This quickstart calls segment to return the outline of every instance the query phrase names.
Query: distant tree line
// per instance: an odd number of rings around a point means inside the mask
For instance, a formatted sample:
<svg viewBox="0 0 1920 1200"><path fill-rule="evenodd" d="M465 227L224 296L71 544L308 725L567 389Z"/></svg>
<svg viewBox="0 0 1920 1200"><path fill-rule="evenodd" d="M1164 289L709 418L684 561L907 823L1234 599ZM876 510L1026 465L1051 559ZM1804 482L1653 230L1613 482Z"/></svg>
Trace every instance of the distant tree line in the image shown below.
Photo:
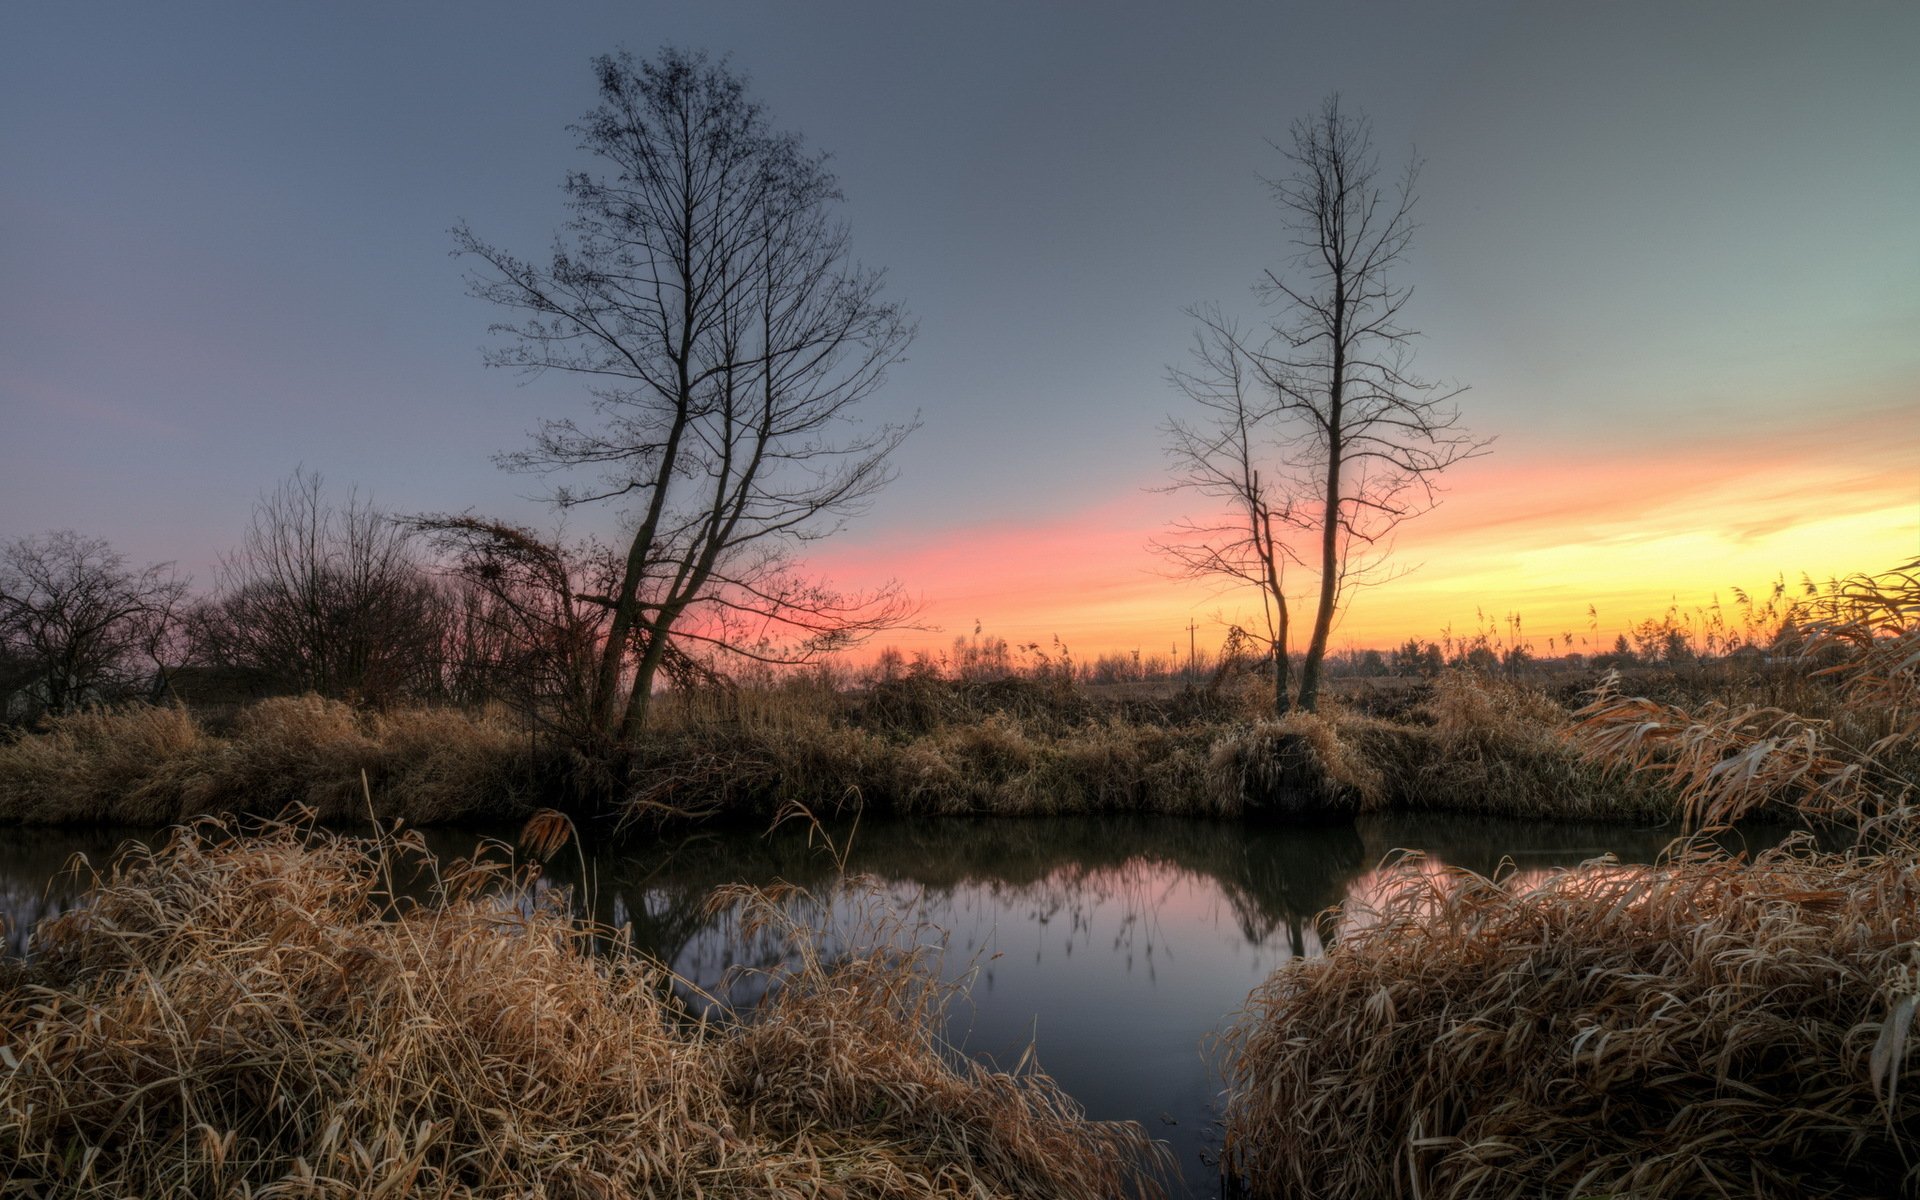
<svg viewBox="0 0 1920 1200"><path fill-rule="evenodd" d="M195 596L169 563L135 568L106 542L66 531L19 539L0 548L0 691L8 718L19 721L125 700L210 699L307 692L378 706L439 702L474 703L513 696L529 647L499 621L494 594L432 556L430 542L356 492L338 504L328 499L319 474L302 470L259 501L238 546L221 559L210 594ZM530 689L523 698L543 707L546 700Z"/></svg>
<svg viewBox="0 0 1920 1200"><path fill-rule="evenodd" d="M599 736L594 696L614 612L607 596L622 572L619 552L588 538L570 541L474 516L396 516L355 490L330 498L320 474L302 469L258 500L235 548L221 558L209 592L197 596L168 563L135 567L105 541L62 530L0 545L0 704L8 721L27 722L103 703L180 700L206 705L305 691L378 708L408 704L501 705L540 730L574 740ZM1595 653L1597 635L1555 634L1541 658L1516 616L1465 637L1410 638L1390 649L1357 648L1329 654L1327 676L1432 678L1449 669L1512 674L1546 662L1594 669L1683 665L1732 656L1761 658L1791 652L1798 635L1786 586L1759 604L1742 595L1735 622L1715 607L1640 622ZM812 669L834 686L862 686L915 677L975 682L1019 677L1070 685L1143 683L1202 684L1232 670L1272 672L1271 652L1260 637L1232 636L1219 652L1108 651L1077 659L1065 643L1013 642L976 626L942 650L883 648L857 668L816 658ZM672 645L659 656L665 683L686 688L775 681L783 665L750 656L726 670L718 655Z"/></svg>

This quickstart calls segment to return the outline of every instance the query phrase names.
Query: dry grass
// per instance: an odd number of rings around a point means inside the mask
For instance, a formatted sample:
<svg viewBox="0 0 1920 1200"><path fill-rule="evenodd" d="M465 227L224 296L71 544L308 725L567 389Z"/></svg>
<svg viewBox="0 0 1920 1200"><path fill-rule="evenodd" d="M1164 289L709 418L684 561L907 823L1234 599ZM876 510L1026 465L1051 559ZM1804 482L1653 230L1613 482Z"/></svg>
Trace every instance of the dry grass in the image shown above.
<svg viewBox="0 0 1920 1200"><path fill-rule="evenodd" d="M1232 816L1238 802L1215 787L1206 763L1213 727L1132 723L1114 716L1075 724L995 712L923 733L891 735L834 719L830 711L816 709L811 715L669 727L637 747L628 773L626 819L630 822L674 821L689 817L746 816L765 821L795 803L825 813L854 798L867 807L910 814L1027 816L1125 812Z"/></svg>
<svg viewBox="0 0 1920 1200"><path fill-rule="evenodd" d="M1676 811L1674 792L1658 780L1619 774L1587 761L1569 736L1574 723L1567 710L1537 689L1506 680L1455 672L1441 676L1416 714L1424 724L1376 736L1377 754L1400 793L1391 802L1397 807L1549 819L1661 822L1672 820ZM1412 750L1412 760L1397 757Z"/></svg>
<svg viewBox="0 0 1920 1200"><path fill-rule="evenodd" d="M282 825L239 837L221 823L178 830L161 850L133 850L96 884L83 908L43 925L27 976L0 983L0 1154L9 1164L7 1195L81 1197L631 1197L636 1196L1097 1197L1154 1193L1149 1144L1138 1126L1091 1122L1042 1075L995 1073L959 1057L940 1041L943 995L917 950L799 956L755 1012L693 1019L673 1001L662 969L626 954L595 955L589 941L610 931L583 928L490 866L456 865L442 877L409 838L369 843ZM393 886L424 872L428 899L411 904ZM779 919L773 900L748 900L761 919Z"/></svg>
<svg viewBox="0 0 1920 1200"><path fill-rule="evenodd" d="M1580 714L1579 735L1588 760L1611 769L1664 778L1677 789L1687 823L1705 829L1758 813L1791 813L1827 820L1857 821L1905 808L1920 786L1920 562L1890 572L1835 581L1806 610L1797 668L1817 689L1803 712L1744 700L1710 700L1687 707L1623 693L1619 679L1611 675Z"/></svg>
<svg viewBox="0 0 1920 1200"><path fill-rule="evenodd" d="M32 824L79 823L158 825L213 813L271 814L293 803L311 808L327 820L359 820L367 816L367 788L379 815L417 823L524 815L534 807L536 762L525 735L493 721L446 709L364 713L337 702L310 696L266 700L242 710L224 735L213 734L181 708L138 707L60 717L44 732L20 734L0 745L0 820Z"/></svg>
<svg viewBox="0 0 1920 1200"><path fill-rule="evenodd" d="M1673 814L1672 790L1650 779L1583 761L1565 737L1568 715L1542 695L1507 683L1461 676L1442 679L1402 720L1382 720L1330 702L1321 713L1248 720L1244 705L1196 694L1102 706L1079 694L1018 680L964 685L917 679L856 697L800 688L676 700L646 739L614 756L569 755L495 720L443 708L372 713L311 696L268 700L243 710L218 734L178 709L146 708L80 714L0 744L0 821L159 825L216 812L265 815L299 803L332 822L364 818L364 774L377 814L421 824L522 817L543 802L590 815L611 809L631 824L723 817L766 820L795 802L825 812L856 796L869 808L913 814L1026 816L1094 813L1148 813L1232 817L1250 812L1314 820L1398 807L1509 815L1660 820Z"/></svg>
<svg viewBox="0 0 1920 1200"><path fill-rule="evenodd" d="M1449 673L1396 719L1382 719L1330 699L1317 713L1298 713L1233 729L1213 741L1211 783L1220 802L1284 818L1327 818L1385 809L1444 811L1489 816L1664 822L1676 814L1673 790L1657 780L1614 771L1586 761L1567 735L1573 723L1565 709L1537 689L1466 673Z"/></svg>
<svg viewBox="0 0 1920 1200"><path fill-rule="evenodd" d="M1227 1039L1227 1163L1254 1196L1353 1197L1797 1197L1914 1194L1920 1157L1920 1079L1906 1052L1920 981L1912 913L1920 899L1919 847L1895 855L1848 857L1782 849L1747 865L1723 859L1565 872L1520 892L1466 873L1408 869L1370 924L1361 921L1321 959L1289 965L1259 987Z"/></svg>
<svg viewBox="0 0 1920 1200"><path fill-rule="evenodd" d="M157 824L175 819L180 811L179 764L195 761L207 752L208 735L182 708L136 708L121 712L86 712L60 718L43 734L21 734L0 743L0 818L26 824L83 823Z"/></svg>
<svg viewBox="0 0 1920 1200"><path fill-rule="evenodd" d="M1221 736L1212 746L1210 762L1213 784L1222 807L1232 806L1265 816L1314 820L1349 816L1381 805L1386 782L1382 774L1355 743L1348 720L1329 713L1293 712L1278 720L1258 722Z"/></svg>

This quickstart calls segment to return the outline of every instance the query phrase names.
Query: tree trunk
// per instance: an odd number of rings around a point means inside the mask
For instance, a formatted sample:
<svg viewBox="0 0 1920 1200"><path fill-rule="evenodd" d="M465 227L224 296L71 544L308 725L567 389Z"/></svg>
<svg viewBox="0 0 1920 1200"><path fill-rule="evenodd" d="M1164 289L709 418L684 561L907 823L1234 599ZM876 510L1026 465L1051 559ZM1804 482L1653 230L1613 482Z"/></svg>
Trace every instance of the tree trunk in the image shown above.
<svg viewBox="0 0 1920 1200"><path fill-rule="evenodd" d="M1293 705L1288 690L1290 668L1288 647L1290 634L1290 613L1278 568L1280 549L1272 533L1271 513L1265 513L1264 560L1268 588L1276 605L1277 617L1273 647L1274 669L1274 695L1273 708L1276 717L1285 716Z"/></svg>
<svg viewBox="0 0 1920 1200"><path fill-rule="evenodd" d="M1339 539L1341 504L1341 474L1344 453L1343 414L1347 298L1344 278L1336 277L1333 311L1332 351L1327 422L1327 464L1322 521L1320 592L1311 639L1304 657L1297 707L1309 712L1316 710L1323 662L1336 604L1341 564Z"/></svg>
<svg viewBox="0 0 1920 1200"><path fill-rule="evenodd" d="M619 735L624 742L633 742L645 727L651 704L652 682L664 657L666 638L662 636L650 637L647 649L636 666L635 677L629 694Z"/></svg>

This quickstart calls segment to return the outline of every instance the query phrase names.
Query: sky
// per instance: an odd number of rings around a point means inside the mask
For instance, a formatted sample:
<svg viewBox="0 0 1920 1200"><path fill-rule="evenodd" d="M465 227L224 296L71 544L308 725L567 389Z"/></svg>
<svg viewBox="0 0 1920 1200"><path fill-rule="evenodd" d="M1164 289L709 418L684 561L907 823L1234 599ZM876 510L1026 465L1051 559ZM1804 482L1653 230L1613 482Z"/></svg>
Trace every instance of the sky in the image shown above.
<svg viewBox="0 0 1920 1200"><path fill-rule="evenodd" d="M1523 616L1528 631L1595 635L1775 580L1888 568L1920 556L1920 78L1920 7L1908 4L570 4L22 4L0 11L0 540L71 527L209 582L257 496L303 465L398 512L474 510L550 528L538 481L493 466L542 418L585 413L579 384L482 368L491 311L467 293L448 229L462 219L492 243L538 256L563 220L561 179L582 160L566 127L595 104L590 58L623 47L644 58L666 43L726 56L776 122L832 155L857 253L918 320L919 337L870 404L874 420L920 417L889 491L810 561L847 587L896 578L921 602L920 626L889 639L911 649L972 632L1102 651L1214 645L1248 598L1172 578L1148 545L1196 504L1166 493L1162 423L1182 405L1166 378L1192 337L1188 307L1212 302L1250 322L1266 318L1252 285L1285 258L1285 230L1261 179L1285 169L1272 143L1331 91L1369 116L1384 164L1422 157L1419 229L1405 265L1420 373L1464 385L1463 422L1493 450L1449 472L1442 506L1403 529L1395 553L1404 577L1351 597L1335 645L1385 645ZM619 512L573 513L570 531L617 534Z"/></svg>

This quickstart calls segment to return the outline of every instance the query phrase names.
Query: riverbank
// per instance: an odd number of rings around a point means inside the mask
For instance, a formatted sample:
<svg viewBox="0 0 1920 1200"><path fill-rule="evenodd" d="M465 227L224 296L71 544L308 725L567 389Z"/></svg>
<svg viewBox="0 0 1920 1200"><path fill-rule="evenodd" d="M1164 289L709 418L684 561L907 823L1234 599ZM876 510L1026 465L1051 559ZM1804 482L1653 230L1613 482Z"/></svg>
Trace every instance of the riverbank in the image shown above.
<svg viewBox="0 0 1920 1200"><path fill-rule="evenodd" d="M1807 829L1851 831L1852 849L1822 852L1806 833L1751 859L1699 840L1675 844L1654 866L1600 864L1530 879L1428 869L1418 858L1381 881L1369 903L1343 908L1344 932L1321 959L1288 963L1255 990L1228 1038L1227 1166L1253 1197L1526 1197L1549 1195L1778 1198L1914 1194L1920 1181L1920 1066L1909 1052L1920 992L1914 912L1920 888L1920 576L1911 568L1834 585L1802 632L1796 666L1743 693L1636 695L1609 679L1584 704L1575 733L1588 758L1671 786L1687 827L1718 830L1755 815L1790 813Z"/></svg>
<svg viewBox="0 0 1920 1200"><path fill-rule="evenodd" d="M357 821L372 813L421 825L519 819L544 806L628 826L733 818L764 821L798 804L821 814L847 806L912 815L1051 815L1113 812L1337 821L1367 811L1416 810L1587 820L1666 821L1677 813L1671 788L1585 757L1567 734L1575 722L1567 706L1537 687L1458 673L1413 686L1333 697L1320 713L1262 716L1257 697L1215 695L1194 688L1153 698L1099 698L1075 688L1017 678L970 684L919 677L848 694L797 687L663 707L663 720L639 744L611 753L582 755L494 716L444 709L366 712L313 696L262 700L215 724L176 707L75 714L0 744L0 822L164 825L210 813L271 815L298 803L325 821Z"/></svg>
<svg viewBox="0 0 1920 1200"><path fill-rule="evenodd" d="M1906 1053L1915 1009L1913 907L1920 894L1920 847L1907 843L1885 854L1817 854L1803 846L1767 851L1750 864L1726 858L1556 873L1520 889L1413 864L1316 960L1292 962L1260 986L1227 1039L1226 1163L1252 1197L1523 1197L1549 1195L1788 1198L1912 1194L1920 1135L1920 1063Z"/></svg>
<svg viewBox="0 0 1920 1200"><path fill-rule="evenodd" d="M696 1017L674 999L661 966L605 946L613 931L582 924L530 890L502 864L438 868L407 839L371 842L278 825L244 835L207 824L176 832L163 849L130 851L75 911L41 926L33 960L0 975L0 1146L13 1184L43 1195L443 1195L457 1197L833 1194L851 1198L1022 1195L1085 1197L1156 1194L1157 1156L1138 1124L1091 1121L1042 1074L994 1072L943 1043L945 989L922 949L867 928L853 954L830 959L768 899L742 892L743 916L789 939L797 953L751 1012L717 1007ZM416 904L395 893L425 874L427 897Z"/></svg>

